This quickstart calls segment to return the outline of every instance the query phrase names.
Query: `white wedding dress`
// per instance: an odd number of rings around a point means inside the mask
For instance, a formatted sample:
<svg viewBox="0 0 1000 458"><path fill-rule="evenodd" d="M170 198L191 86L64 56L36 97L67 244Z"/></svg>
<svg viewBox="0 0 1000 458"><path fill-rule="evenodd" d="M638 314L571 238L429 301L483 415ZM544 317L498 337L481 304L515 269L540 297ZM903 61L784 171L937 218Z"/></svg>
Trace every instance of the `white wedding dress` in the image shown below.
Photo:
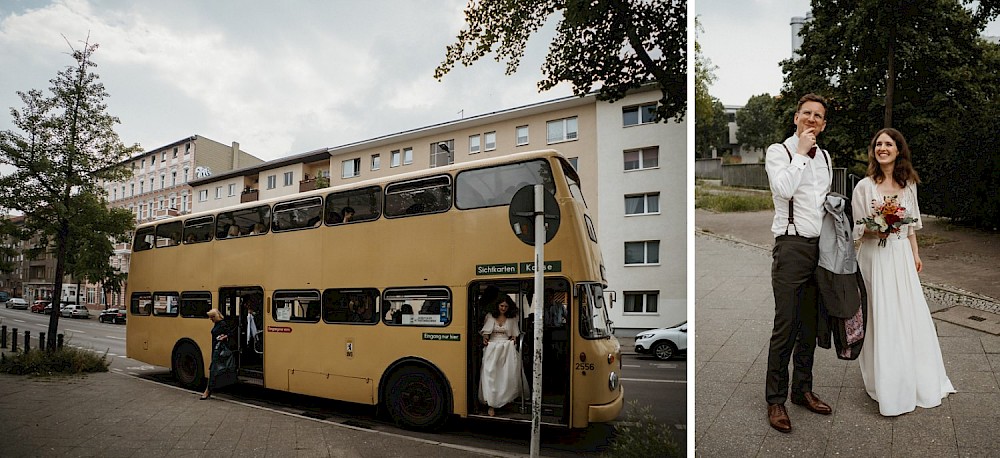
<svg viewBox="0 0 1000 458"><path fill-rule="evenodd" d="M918 218L916 222L903 226L899 233L890 235L884 247L878 246L878 237L863 237L858 254L858 260L868 294L868 320L864 345L859 360L865 387L870 397L878 402L880 413L885 416L894 416L913 411L917 406L927 408L938 406L943 398L956 391L946 373L935 328L917 273L908 235L922 226L917 199L916 186L911 184L902 190L899 199L908 216ZM852 200L852 208L855 221L871 215L873 199L880 205L884 199L871 178L865 178L856 185ZM854 239L861 238L864 225L855 225Z"/></svg>
<svg viewBox="0 0 1000 458"><path fill-rule="evenodd" d="M520 334L518 321L517 317L507 318L503 326L499 325L491 314L487 314L485 323L479 334L489 337L489 342L484 349L482 363L479 391L479 399L490 407L497 408L501 407L520 397L527 384L522 371L522 359L511 336L515 338Z"/></svg>

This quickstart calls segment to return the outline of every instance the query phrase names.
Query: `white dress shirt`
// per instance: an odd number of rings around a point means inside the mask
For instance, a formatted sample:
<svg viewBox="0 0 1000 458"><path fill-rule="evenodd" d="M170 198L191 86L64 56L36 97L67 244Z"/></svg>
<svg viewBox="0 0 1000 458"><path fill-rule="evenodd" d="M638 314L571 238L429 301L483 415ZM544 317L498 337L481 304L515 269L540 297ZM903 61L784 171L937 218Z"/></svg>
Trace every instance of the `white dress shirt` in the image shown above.
<svg viewBox="0 0 1000 458"><path fill-rule="evenodd" d="M832 176L830 165L824 152L818 150L814 158L796 154L799 138L794 135L783 141L784 147L780 144L773 144L767 149L765 166L769 181L775 210L775 214L772 225L772 231L775 237L786 234L797 235L811 238L819 236L825 211L824 198L831 188ZM794 227L788 223L789 210L788 202L794 196ZM788 152L793 156L789 161Z"/></svg>

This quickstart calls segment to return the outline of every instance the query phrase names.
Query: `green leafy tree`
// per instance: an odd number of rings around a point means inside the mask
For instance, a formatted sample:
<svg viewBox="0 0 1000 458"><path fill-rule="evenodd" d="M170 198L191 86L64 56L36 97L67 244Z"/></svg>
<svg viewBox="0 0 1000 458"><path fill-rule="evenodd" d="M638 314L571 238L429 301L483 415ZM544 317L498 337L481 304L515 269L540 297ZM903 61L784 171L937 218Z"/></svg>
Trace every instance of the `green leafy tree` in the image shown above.
<svg viewBox="0 0 1000 458"><path fill-rule="evenodd" d="M24 105L22 109L11 109L13 124L18 129L0 132L0 162L14 166L14 172L0 178L0 207L20 212L25 216L21 238L37 242L28 255L50 250L56 258L53 309L58 311L62 284L66 275L96 278L112 254L111 240L122 240L133 227L132 215L125 209L109 209L99 184L102 180L117 181L126 179L132 173L122 165L124 160L141 150L139 145L124 146L114 129L119 119L106 113L105 97L109 96L93 69L96 65L91 58L99 46L84 42L82 49L71 48L75 65L68 66L53 79L47 96L39 90L18 93ZM59 314L52 313L47 336L49 348L55 348Z"/></svg>
<svg viewBox="0 0 1000 458"><path fill-rule="evenodd" d="M736 121L739 128L736 135L738 143L757 149L765 149L770 145L783 140L783 131L777 115L775 101L773 97L766 93L749 98L744 107L736 112Z"/></svg>
<svg viewBox="0 0 1000 458"><path fill-rule="evenodd" d="M707 57L702 54L700 44L696 38L695 43L695 141L696 157L701 158L711 157L712 150L720 151L728 146L728 127L724 107L721 102L710 94L709 88L716 79L714 72L716 68ZM703 32L700 23L696 17L696 35Z"/></svg>
<svg viewBox="0 0 1000 458"><path fill-rule="evenodd" d="M821 93L831 101L827 128L820 142L833 154L835 165L859 170L867 161L866 147L871 135L888 121L906 135L924 183L920 190L922 211L986 225L1000 203L975 189L981 183L994 190L1000 183L992 166L996 153L986 149L997 141L995 102L1000 94L996 46L979 37L986 20L996 16L997 1L984 2L976 12L964 8L958 0L918 0L885 2L876 0L812 0L813 20L804 25L801 58L782 62L785 78L781 109L790 121L798 97L807 92ZM891 111L887 112L887 94L891 94Z"/></svg>
<svg viewBox="0 0 1000 458"><path fill-rule="evenodd" d="M541 91L551 89L561 82L571 82L576 96L583 96L599 85L598 99L612 102L622 99L628 91L654 82L662 92L656 112L657 120L662 121L673 118L679 121L684 118L686 107L686 30L687 2L679 0L528 0L520 1L498 0L471 0L465 10L466 26L459 34L456 43L447 46L445 60L435 69L434 78L441 79L459 62L468 67L488 53L495 53L497 62L506 62L506 74L513 74L517 69L529 38L542 27L550 16L560 12L562 17L542 68L543 80L538 84Z"/></svg>

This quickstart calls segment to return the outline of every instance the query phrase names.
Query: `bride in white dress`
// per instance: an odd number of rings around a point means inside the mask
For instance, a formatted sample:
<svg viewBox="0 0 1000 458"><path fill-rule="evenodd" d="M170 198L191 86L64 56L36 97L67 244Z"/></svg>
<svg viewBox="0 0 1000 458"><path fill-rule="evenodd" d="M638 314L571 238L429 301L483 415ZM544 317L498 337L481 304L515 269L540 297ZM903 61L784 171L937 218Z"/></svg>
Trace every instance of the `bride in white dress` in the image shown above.
<svg viewBox="0 0 1000 458"><path fill-rule="evenodd" d="M495 416L495 408L502 407L520 396L525 382L522 370L522 361L514 341L520 333L518 316L516 307L509 303L509 299L505 298L498 302L495 310L487 314L485 323L480 333L483 337L484 348L478 398L489 406L488 415Z"/></svg>
<svg viewBox="0 0 1000 458"><path fill-rule="evenodd" d="M946 373L934 324L917 275L923 268L919 257L915 231L921 228L916 186L919 179L912 165L910 151L902 134L889 127L878 132L870 143L867 176L856 185L853 193L852 208L855 222L872 215L874 206L882 205L886 197L897 196L900 205L906 209L906 217L918 218L915 222L903 225L897 233L889 234L883 247L879 245L880 235L866 229L864 224L855 224L854 239L861 239L858 260L868 293L868 320L865 342L859 359L865 387L870 397L878 402L880 413L885 416L894 416L913 411L917 406L927 408L939 406L943 398L956 391Z"/></svg>

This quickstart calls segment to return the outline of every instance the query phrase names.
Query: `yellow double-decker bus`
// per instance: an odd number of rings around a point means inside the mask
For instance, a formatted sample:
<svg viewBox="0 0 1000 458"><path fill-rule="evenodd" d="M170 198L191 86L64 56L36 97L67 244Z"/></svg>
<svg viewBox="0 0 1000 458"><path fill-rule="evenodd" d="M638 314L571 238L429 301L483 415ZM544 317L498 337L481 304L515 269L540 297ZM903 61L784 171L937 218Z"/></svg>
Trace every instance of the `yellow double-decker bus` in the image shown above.
<svg viewBox="0 0 1000 458"><path fill-rule="evenodd" d="M131 310L127 325L127 354L131 359L170 368L182 386L204 387L211 355L209 310L218 308L236 334L239 381L272 389L377 406L386 409L396 423L414 429L435 429L451 417L487 416L487 407L478 400L484 339L478 335L498 291L520 310L525 378L531 380L530 337L534 248L520 241L510 226L508 211L512 196L522 186L540 184L556 198L562 218L557 232L546 246L545 300L563 307L566 320L544 326L542 423L575 427L616 419L623 405L623 390L619 383L620 345L612 335L605 297L604 268L592 219L588 216L577 173L564 157L554 151L539 151L458 164L318 190L140 225L134 235L127 291ZM497 419L531 421L531 391L496 412Z"/></svg>

